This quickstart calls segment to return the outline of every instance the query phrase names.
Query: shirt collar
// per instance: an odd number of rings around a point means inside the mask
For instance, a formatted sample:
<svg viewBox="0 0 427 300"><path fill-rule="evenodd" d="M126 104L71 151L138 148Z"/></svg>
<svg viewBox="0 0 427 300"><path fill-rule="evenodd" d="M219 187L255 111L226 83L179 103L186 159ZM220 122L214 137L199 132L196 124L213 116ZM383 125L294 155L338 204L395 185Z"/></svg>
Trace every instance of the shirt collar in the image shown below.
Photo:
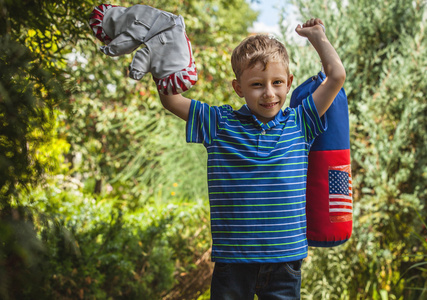
<svg viewBox="0 0 427 300"><path fill-rule="evenodd" d="M280 110L273 120L270 121L266 124L265 124L258 120L256 116L252 114L252 113L247 105L248 104L244 104L239 110L235 111L238 115L246 116L247 117L251 117L254 122L261 128L266 130L274 127L284 122L288 119L290 111L290 107L287 107L284 111Z"/></svg>

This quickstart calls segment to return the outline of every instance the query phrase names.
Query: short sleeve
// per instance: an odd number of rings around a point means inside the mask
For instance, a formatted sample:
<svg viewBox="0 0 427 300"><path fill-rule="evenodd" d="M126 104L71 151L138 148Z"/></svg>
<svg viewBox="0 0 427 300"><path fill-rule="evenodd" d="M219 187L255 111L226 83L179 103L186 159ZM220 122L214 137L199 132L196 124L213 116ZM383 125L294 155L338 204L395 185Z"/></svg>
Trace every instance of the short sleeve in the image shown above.
<svg viewBox="0 0 427 300"><path fill-rule="evenodd" d="M189 115L186 128L186 139L188 143L198 143L211 144L214 138L216 137L218 128L218 120L220 120L220 115L218 107L212 106L212 107L205 103L200 102L193 99L190 108Z"/></svg>
<svg viewBox="0 0 427 300"><path fill-rule="evenodd" d="M315 137L321 134L327 130L327 119L325 114L321 117L319 117L318 113L316 108L311 93L307 98L303 100L301 105L296 108L297 112L297 123L299 123L301 127L301 131L302 131L306 139L306 141L310 143L314 141Z"/></svg>

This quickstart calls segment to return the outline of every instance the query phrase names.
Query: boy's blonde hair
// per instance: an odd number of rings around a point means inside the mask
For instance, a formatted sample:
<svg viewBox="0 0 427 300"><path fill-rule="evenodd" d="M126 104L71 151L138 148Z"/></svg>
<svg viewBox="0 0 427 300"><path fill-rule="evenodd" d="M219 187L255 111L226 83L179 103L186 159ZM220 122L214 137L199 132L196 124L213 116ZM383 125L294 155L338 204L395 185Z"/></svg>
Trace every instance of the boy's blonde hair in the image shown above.
<svg viewBox="0 0 427 300"><path fill-rule="evenodd" d="M245 69L254 67L257 62L261 62L263 65L265 70L269 62L283 62L286 67L286 71L288 75L290 74L289 69L289 57L286 49L284 45L274 37L260 34L258 35L251 36L242 41L233 51L231 59L231 64L237 80L239 79Z"/></svg>

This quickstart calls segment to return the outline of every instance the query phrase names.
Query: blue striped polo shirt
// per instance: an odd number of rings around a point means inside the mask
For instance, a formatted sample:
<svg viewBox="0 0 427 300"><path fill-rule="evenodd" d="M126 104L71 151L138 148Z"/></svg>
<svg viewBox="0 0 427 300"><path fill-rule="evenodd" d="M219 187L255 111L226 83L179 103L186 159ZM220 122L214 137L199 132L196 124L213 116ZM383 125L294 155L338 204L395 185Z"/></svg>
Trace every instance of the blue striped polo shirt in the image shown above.
<svg viewBox="0 0 427 300"><path fill-rule="evenodd" d="M305 204L306 182L309 149L315 137L327 129L326 118L319 118L311 95L295 108L287 108L266 124L259 121L250 111L246 104L236 111L227 105L216 107L192 100L186 130L187 142L203 143L208 153L207 170L211 220L212 246L212 261L231 263L272 263L298 260L307 256L306 224Z"/></svg>

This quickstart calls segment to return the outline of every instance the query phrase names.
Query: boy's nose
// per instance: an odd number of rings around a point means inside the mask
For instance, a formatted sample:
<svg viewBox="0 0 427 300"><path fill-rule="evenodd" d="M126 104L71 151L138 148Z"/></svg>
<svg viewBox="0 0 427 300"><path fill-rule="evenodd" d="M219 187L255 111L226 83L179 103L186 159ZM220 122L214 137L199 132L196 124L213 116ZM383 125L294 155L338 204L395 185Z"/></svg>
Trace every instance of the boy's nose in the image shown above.
<svg viewBox="0 0 427 300"><path fill-rule="evenodd" d="M264 98L269 99L269 98L273 98L274 97L274 93L272 87L270 86L266 86L264 92Z"/></svg>

